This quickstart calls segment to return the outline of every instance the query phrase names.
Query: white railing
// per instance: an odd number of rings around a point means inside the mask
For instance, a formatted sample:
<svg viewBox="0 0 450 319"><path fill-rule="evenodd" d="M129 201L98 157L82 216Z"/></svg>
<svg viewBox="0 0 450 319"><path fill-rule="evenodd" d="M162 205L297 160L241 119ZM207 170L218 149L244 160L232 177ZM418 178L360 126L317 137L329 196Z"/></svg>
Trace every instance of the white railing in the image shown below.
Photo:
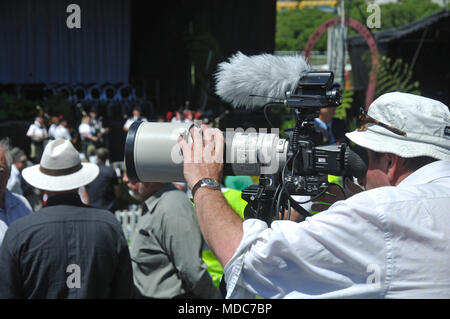
<svg viewBox="0 0 450 319"><path fill-rule="evenodd" d="M130 243L131 237L137 225L139 218L141 215L141 209L137 209L139 210L127 211L129 210L118 211L114 212L117 219L121 225L126 239L127 239L128 243Z"/></svg>

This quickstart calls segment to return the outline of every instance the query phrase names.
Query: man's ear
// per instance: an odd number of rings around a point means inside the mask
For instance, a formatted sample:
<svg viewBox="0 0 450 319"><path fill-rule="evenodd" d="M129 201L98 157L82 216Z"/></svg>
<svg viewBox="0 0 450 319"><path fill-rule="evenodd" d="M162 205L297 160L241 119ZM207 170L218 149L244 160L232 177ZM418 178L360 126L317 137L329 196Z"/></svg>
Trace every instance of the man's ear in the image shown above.
<svg viewBox="0 0 450 319"><path fill-rule="evenodd" d="M386 163L385 161L386 174L392 186L396 185L396 181L401 172L402 160L401 158L396 155L389 153L387 153L385 159Z"/></svg>

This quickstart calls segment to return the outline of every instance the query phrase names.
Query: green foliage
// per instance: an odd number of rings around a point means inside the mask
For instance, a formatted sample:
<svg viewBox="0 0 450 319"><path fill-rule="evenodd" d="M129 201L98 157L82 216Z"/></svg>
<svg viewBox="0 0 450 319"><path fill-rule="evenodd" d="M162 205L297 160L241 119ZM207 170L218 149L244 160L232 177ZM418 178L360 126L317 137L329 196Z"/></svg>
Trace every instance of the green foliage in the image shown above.
<svg viewBox="0 0 450 319"><path fill-rule="evenodd" d="M277 12L276 34L275 45L276 50L282 50L293 51L304 50L309 38L313 33L322 23L331 18L336 17L336 14L325 12L315 8L308 8L301 10L281 10ZM389 3L380 5L381 29L371 29L372 32L398 27L416 21L436 12L444 8L438 5L438 4L422 0L404 0L403 2ZM345 5L346 15L366 25L367 18L373 13L367 11L367 6L370 2L363 0L346 0ZM327 37L325 33L318 41L314 50L323 51L327 50ZM356 34L356 31L349 29L349 35ZM450 5L446 5L448 9Z"/></svg>
<svg viewBox="0 0 450 319"><path fill-rule="evenodd" d="M275 45L276 50L295 51L304 50L309 38L317 28L324 22L336 16L335 14L327 13L315 8L308 8L301 10L282 10L278 12L277 16ZM323 51L327 50L327 37L325 33L318 41L314 50Z"/></svg>
<svg viewBox="0 0 450 319"><path fill-rule="evenodd" d="M38 113L37 105L41 106L45 113L56 116L63 115L65 119L67 119L69 123L73 120L73 114L70 108L69 102L61 95L57 95L53 96L46 101L45 102L23 98L18 98L15 96L2 92L0 95L0 120L33 120Z"/></svg>
<svg viewBox="0 0 450 319"><path fill-rule="evenodd" d="M284 130L290 128L294 127L296 122L295 117L294 111L290 108L282 104L275 104L267 110L267 115L272 123L273 127L279 126L279 133L281 137L285 138L289 137L284 133Z"/></svg>
<svg viewBox="0 0 450 319"><path fill-rule="evenodd" d="M402 2L388 3L380 5L380 9L381 29L370 29L374 32L398 27L419 20L442 9L442 7L435 3L421 0L406 0ZM346 14L349 14L351 18L356 19L364 25L366 25L367 18L374 12L367 12L367 7L369 2L362 0L345 0ZM350 30L349 34L355 34L357 31Z"/></svg>
<svg viewBox="0 0 450 319"><path fill-rule="evenodd" d="M25 118L32 118L37 114L36 107L39 103L36 101L20 98L15 97L6 93L2 92L0 95L0 120L21 120Z"/></svg>
<svg viewBox="0 0 450 319"><path fill-rule="evenodd" d="M187 54L191 63L191 83L193 86L193 93L190 97L190 101L196 109L202 102L205 95L210 96L214 95L214 90L211 84L213 83L213 75L216 70L215 66L225 59L224 55L216 38L208 31L204 31L195 35L190 34L185 36L184 40L186 44Z"/></svg>
<svg viewBox="0 0 450 319"><path fill-rule="evenodd" d="M403 62L402 58L397 58L394 62L390 57L381 56L377 76L376 90L374 99L385 93L396 91L421 95L419 89L419 82L413 80L413 75L409 67L408 63Z"/></svg>
<svg viewBox="0 0 450 319"><path fill-rule="evenodd" d="M438 11L442 9L439 5L431 2L420 0L406 0L401 3L388 3L382 6L381 7L381 29L388 29L398 27L421 19Z"/></svg>
<svg viewBox="0 0 450 319"><path fill-rule="evenodd" d="M74 115L71 109L70 103L66 100L62 94L52 96L44 102L43 101L41 105L45 112L52 116L56 116L63 115L64 119L68 120L68 123L72 123L74 119Z"/></svg>
<svg viewBox="0 0 450 319"><path fill-rule="evenodd" d="M289 119L282 122L280 129L280 136L283 138L288 138L288 136L284 131L287 129L295 127L296 121L295 117L293 115L293 117Z"/></svg>
<svg viewBox="0 0 450 319"><path fill-rule="evenodd" d="M335 117L339 119L346 119L347 117L347 111L352 108L354 90L352 89L344 89L342 93L342 96L341 105L337 107L334 117Z"/></svg>

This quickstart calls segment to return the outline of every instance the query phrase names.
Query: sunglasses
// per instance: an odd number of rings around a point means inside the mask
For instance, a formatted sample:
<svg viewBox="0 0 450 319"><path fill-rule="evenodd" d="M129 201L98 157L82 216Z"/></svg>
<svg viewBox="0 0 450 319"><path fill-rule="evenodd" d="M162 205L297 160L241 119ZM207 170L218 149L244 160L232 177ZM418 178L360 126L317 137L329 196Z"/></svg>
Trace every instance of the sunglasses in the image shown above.
<svg viewBox="0 0 450 319"><path fill-rule="evenodd" d="M369 116L366 111L362 106L360 109L359 121L360 123L358 130L359 131L363 131L367 130L368 125L371 124L377 125L382 127L398 135L404 136L408 135L405 132L394 127L383 123Z"/></svg>

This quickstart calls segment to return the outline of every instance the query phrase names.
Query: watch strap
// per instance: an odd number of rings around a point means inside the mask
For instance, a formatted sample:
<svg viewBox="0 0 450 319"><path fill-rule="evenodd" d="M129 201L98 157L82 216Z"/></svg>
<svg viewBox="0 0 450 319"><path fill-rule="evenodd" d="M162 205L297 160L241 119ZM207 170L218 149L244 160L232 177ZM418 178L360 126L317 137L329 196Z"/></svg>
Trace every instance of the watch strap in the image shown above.
<svg viewBox="0 0 450 319"><path fill-rule="evenodd" d="M208 186L203 180L204 179L200 179L192 188L191 192L192 194L192 198L194 198L195 194L199 188L203 187L202 186L206 187L210 189L218 189L218 190L221 188L216 188Z"/></svg>
<svg viewBox="0 0 450 319"><path fill-rule="evenodd" d="M201 186L203 182L201 178L192 188L191 192L192 194L192 198L194 198L194 196L197 191Z"/></svg>

